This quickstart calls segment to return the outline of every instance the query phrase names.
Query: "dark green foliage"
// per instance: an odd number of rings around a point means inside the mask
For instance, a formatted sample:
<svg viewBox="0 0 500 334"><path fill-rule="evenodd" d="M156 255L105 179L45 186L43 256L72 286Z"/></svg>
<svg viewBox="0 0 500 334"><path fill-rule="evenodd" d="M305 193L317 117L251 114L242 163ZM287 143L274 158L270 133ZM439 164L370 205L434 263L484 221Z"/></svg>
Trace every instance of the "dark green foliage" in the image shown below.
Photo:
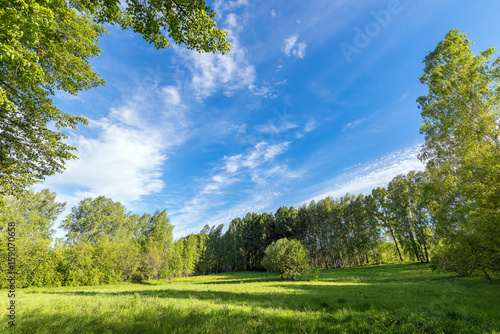
<svg viewBox="0 0 500 334"><path fill-rule="evenodd" d="M130 282L131 281L133 283L139 283L144 281L144 277L142 273L139 271L135 273L131 276Z"/></svg>

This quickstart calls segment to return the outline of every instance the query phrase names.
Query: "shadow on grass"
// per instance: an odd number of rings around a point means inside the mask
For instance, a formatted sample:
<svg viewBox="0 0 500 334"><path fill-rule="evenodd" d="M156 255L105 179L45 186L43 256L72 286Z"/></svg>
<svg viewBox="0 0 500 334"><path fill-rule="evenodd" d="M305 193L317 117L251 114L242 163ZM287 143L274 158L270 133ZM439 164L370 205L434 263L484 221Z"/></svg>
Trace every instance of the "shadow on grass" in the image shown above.
<svg viewBox="0 0 500 334"><path fill-rule="evenodd" d="M414 263L400 263L377 265L354 267L349 267L325 270L320 271L320 280L327 282L341 282L345 281L363 283L405 283L409 282L413 283L446 281L452 278L459 277L453 273L447 273L447 274L431 272L429 264L416 262Z"/></svg>
<svg viewBox="0 0 500 334"><path fill-rule="evenodd" d="M250 279L243 279L245 278L237 279L239 278L231 279L223 279L215 281L203 282L204 281L198 282L193 282L194 284L207 285L221 285L228 284L259 283L280 281L282 280L278 277L270 276L266 276L266 277Z"/></svg>
<svg viewBox="0 0 500 334"><path fill-rule="evenodd" d="M151 286L155 286L158 285L150 282L145 281L141 281L139 282L130 282L130 284L143 285Z"/></svg>
<svg viewBox="0 0 500 334"><path fill-rule="evenodd" d="M284 282L280 281L268 287L272 289L281 288L273 293L265 290L252 292L248 291L201 290L168 288L168 289L112 291L48 291L43 293L50 295L69 296L90 296L100 298L113 299L123 297L131 297L141 299L197 300L207 303L212 303L236 306L250 306L265 309L335 312L346 307L353 311L360 312L366 311L376 307L381 310L388 311L394 311L406 305L418 296L428 301L437 303L442 299L442 295L436 290L427 290L420 284L409 283L402 285L392 283L388 284L366 284L339 285L315 283L314 285L300 282Z"/></svg>
<svg viewBox="0 0 500 334"><path fill-rule="evenodd" d="M136 333L140 334L157 333L295 333L301 332L334 333L341 329L359 326L351 322L353 318L350 314L342 314L337 317L332 316L319 321L307 315L296 317L291 317L278 314L268 314L252 310L243 311L223 309L182 309L172 306L168 306L159 310L143 311L131 312L126 318L114 316L112 312L96 314L69 315L65 314L37 314L33 312L24 314L23 319L18 321L16 332L41 334L50 333Z"/></svg>
<svg viewBox="0 0 500 334"><path fill-rule="evenodd" d="M66 291L62 289L45 291L24 291L27 295L34 293L47 295L47 299L74 305L72 310L52 310L48 308L41 313L37 307L26 309L19 321L18 332L29 333L264 333L338 333L483 333L498 330L499 316L487 311L499 309L495 287L489 286L485 289L472 281L456 280L452 276L433 273L420 264L404 264L328 270L321 271L319 282L282 282L278 276L250 274L228 274L207 282L192 280L177 284L152 287L136 285L120 286L121 291L98 290L90 291ZM489 306L470 306L479 293L490 296ZM236 287L240 283L267 283L262 285L250 284ZM474 284L474 292L468 292L469 283ZM195 290L194 285L204 290ZM0 323L0 333L4 327ZM66 295L71 298L58 298ZM482 303L488 302L483 298Z"/></svg>
<svg viewBox="0 0 500 334"><path fill-rule="evenodd" d="M379 309L357 309L351 306L345 306L333 312L314 312L310 309L304 309L297 312L284 312L278 309L266 309L258 307L259 303L254 300L249 301L251 307L231 308L225 304L235 299L250 298L250 294L216 293L224 304L189 306L185 303L182 308L178 302L166 304L159 300L137 302L137 309L134 303L124 301L125 309L115 304L116 312L111 306L104 310L95 309L85 313L84 305L69 312L47 310L43 313L32 310L25 312L16 327L17 332L42 334L51 333L208 333L370 333L456 333L460 332L475 333L484 332L484 328L474 328L477 324L469 324L471 319L459 312L451 313L440 318L434 314L422 314L416 310L401 309L397 312L389 312ZM197 293L198 299L204 295L207 299L209 294L190 291L176 293L174 298L186 298L192 293ZM287 302L298 302L298 298Z"/></svg>

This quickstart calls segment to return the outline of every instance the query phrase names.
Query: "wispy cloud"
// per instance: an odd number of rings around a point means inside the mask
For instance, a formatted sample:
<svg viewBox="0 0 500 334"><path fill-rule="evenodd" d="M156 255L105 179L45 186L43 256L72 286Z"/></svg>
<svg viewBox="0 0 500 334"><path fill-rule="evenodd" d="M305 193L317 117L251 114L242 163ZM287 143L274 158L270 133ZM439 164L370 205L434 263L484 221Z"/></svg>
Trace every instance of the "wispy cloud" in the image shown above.
<svg viewBox="0 0 500 334"><path fill-rule="evenodd" d="M297 138L301 138L305 136L305 134L306 134L316 129L319 125L318 121L317 121L314 119L310 119L306 124L303 129L295 134L296 139Z"/></svg>
<svg viewBox="0 0 500 334"><path fill-rule="evenodd" d="M226 18L225 23L229 28L235 30L240 31L244 28L238 23L238 19L236 14L234 13L229 13Z"/></svg>
<svg viewBox="0 0 500 334"><path fill-rule="evenodd" d="M367 120L367 118L363 118L352 122L350 122L343 127L342 131L349 130L347 129L352 129L358 126L363 123Z"/></svg>
<svg viewBox="0 0 500 334"><path fill-rule="evenodd" d="M290 142L284 142L273 144L261 142L250 148L247 152L223 157L218 166L208 172L213 174L201 182L199 190L195 196L184 202L183 207L171 214L173 218L179 225L181 230L189 230L190 226L201 221L212 222L225 218L236 218L234 211L242 212L240 208L235 210L235 206L240 206L250 210L256 210L264 204L270 206L269 200L263 201L261 197L284 180L289 180L300 176L289 169L287 165L275 161L277 157L286 153L290 146ZM272 187L267 187L271 178L273 182ZM276 190L271 192L276 194Z"/></svg>
<svg viewBox="0 0 500 334"><path fill-rule="evenodd" d="M237 9L243 7L248 6L249 4L248 0L238 0L230 1L220 0L216 0L214 6L215 12L218 13L223 13L224 11L228 11Z"/></svg>
<svg viewBox="0 0 500 334"><path fill-rule="evenodd" d="M304 58L305 54L305 51L307 46L305 42L298 42L298 36L296 35L292 35L284 40L284 44L282 48L283 53L287 56L291 56L291 55L295 56L299 58Z"/></svg>
<svg viewBox="0 0 500 334"><path fill-rule="evenodd" d="M251 150L246 154L241 154L233 155L228 157L224 157L224 166L221 168L231 173L235 173L239 170L246 169L253 169L261 165L266 162L273 160L276 156L280 155L288 150L289 142L285 142L277 144L271 145L265 142L260 142Z"/></svg>
<svg viewBox="0 0 500 334"><path fill-rule="evenodd" d="M299 205L308 204L313 200L316 201L321 200L329 196L333 198L339 198L347 193L355 194L364 193L369 193L374 188L381 186L387 186L390 181L397 175L407 173L413 170L423 170L424 166L417 157L421 147L419 145L396 151L385 156L375 161L364 164L359 164L352 168L349 173L340 175L319 185L315 186L316 190L308 190L317 194L310 196L305 200L300 202Z"/></svg>
<svg viewBox="0 0 500 334"><path fill-rule="evenodd" d="M281 133L298 127L299 126L295 124L286 120L283 120L277 124L276 123L272 121L268 121L268 123L263 125L256 126L256 128L255 128L258 132L277 135Z"/></svg>

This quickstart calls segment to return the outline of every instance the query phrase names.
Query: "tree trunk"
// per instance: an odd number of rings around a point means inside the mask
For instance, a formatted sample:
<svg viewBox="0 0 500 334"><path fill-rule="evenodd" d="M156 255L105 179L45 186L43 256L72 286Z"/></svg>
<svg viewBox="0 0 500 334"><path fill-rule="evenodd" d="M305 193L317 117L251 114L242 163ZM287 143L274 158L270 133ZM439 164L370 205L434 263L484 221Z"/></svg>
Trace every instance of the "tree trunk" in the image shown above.
<svg viewBox="0 0 500 334"><path fill-rule="evenodd" d="M373 247L373 244L370 243L370 245L372 252L374 256L374 258L376 262L376 264L379 264L379 262Z"/></svg>
<svg viewBox="0 0 500 334"><path fill-rule="evenodd" d="M424 251L426 262L427 263L429 263L429 258L428 251L426 245L427 244L422 245L424 246Z"/></svg>
<svg viewBox="0 0 500 334"><path fill-rule="evenodd" d="M400 261L403 262L403 259L400 251L399 246L395 237L391 226L389 224L388 228L389 227L390 232L395 244L396 248L397 249Z"/></svg>

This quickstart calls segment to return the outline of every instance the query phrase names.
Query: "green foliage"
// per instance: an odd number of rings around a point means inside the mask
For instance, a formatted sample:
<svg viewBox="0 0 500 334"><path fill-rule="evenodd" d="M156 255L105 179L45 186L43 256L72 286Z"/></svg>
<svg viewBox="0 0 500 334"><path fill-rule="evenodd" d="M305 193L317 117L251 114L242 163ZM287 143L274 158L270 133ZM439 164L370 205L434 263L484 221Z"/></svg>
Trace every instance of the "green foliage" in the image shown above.
<svg viewBox="0 0 500 334"><path fill-rule="evenodd" d="M131 281L133 283L139 283L144 281L144 277L142 273L139 271L135 273L131 276L130 282Z"/></svg>
<svg viewBox="0 0 500 334"><path fill-rule="evenodd" d="M126 209L121 203L113 201L103 196L94 199L88 198L83 200L76 206L72 208L72 211L61 224L62 228L67 231L68 242L73 243L89 242L95 244L105 239L118 240L128 233L126 224L128 216Z"/></svg>
<svg viewBox="0 0 500 334"><path fill-rule="evenodd" d="M306 272L310 268L306 250L302 244L297 240L288 240L287 238L283 238L268 246L266 249L264 259L262 260L262 264L267 271L277 273L280 275L282 280L289 279L294 280L298 274Z"/></svg>
<svg viewBox="0 0 500 334"><path fill-rule="evenodd" d="M155 45L158 49L170 46L168 38L173 39L178 44L184 44L188 49L192 49L202 52L227 52L231 47L226 39L228 32L218 29L214 20L216 15L206 4L204 0L170 0L162 1L152 0L146 1L128 0L121 4L119 0L95 0L89 1L71 0L70 4L79 10L90 15L96 22L103 23L119 24L123 29L130 29L142 35L147 42Z"/></svg>
<svg viewBox="0 0 500 334"><path fill-rule="evenodd" d="M427 180L427 175L422 172L416 172L412 171L406 175L397 175L390 183L387 190L388 198L394 232L398 237L403 248L410 256L412 260L417 260L423 262L429 262L429 247L430 239L433 233L432 228L433 219L429 212L427 204L427 199L424 193Z"/></svg>
<svg viewBox="0 0 500 334"><path fill-rule="evenodd" d="M470 48L472 43L465 34L453 29L424 60L425 68L420 81L429 87L427 95L421 96L418 100L423 120L421 131L425 136L425 145L421 152L420 159L425 162L435 184L433 188L434 196L431 205L437 221L436 234L444 246L438 262L444 268L460 268L460 262L467 263L467 267L474 271L478 269L487 272L498 272L500 265L500 111L500 58L492 59L497 50L490 48L476 55ZM459 250L459 256L450 256L455 250Z"/></svg>
<svg viewBox="0 0 500 334"><path fill-rule="evenodd" d="M99 36L104 32L103 27L90 21L87 17L78 15L74 9L69 8L64 0L45 1L25 0L2 0L0 10L0 90L0 193L19 195L25 189L49 175L63 171L65 162L76 157L71 152L75 149L63 141L67 136L59 129L64 128L76 129L78 123L86 123L85 119L64 113L56 108L50 96L58 89L75 95L79 92L105 83L92 70L88 60L100 54L101 50L96 44ZM50 128L46 124L54 124Z"/></svg>
<svg viewBox="0 0 500 334"><path fill-rule="evenodd" d="M169 263L172 259L173 237L172 238L173 227L170 223L169 219L165 210L161 211L157 211L152 215L144 215L147 224L144 230L143 229L144 238L141 238L140 246L141 258L139 268L145 278L152 279L165 278L169 273Z"/></svg>
<svg viewBox="0 0 500 334"><path fill-rule="evenodd" d="M59 278L55 271L55 265L57 258L56 251L51 248L52 226L58 215L64 210L65 204L56 202L56 195L46 189L37 193L30 191L25 192L23 197L6 196L2 198L4 205L0 213L0 286L6 285L6 280L8 261L8 235L7 225L15 223L15 234L17 277L17 283L19 287L50 285L56 285Z"/></svg>

